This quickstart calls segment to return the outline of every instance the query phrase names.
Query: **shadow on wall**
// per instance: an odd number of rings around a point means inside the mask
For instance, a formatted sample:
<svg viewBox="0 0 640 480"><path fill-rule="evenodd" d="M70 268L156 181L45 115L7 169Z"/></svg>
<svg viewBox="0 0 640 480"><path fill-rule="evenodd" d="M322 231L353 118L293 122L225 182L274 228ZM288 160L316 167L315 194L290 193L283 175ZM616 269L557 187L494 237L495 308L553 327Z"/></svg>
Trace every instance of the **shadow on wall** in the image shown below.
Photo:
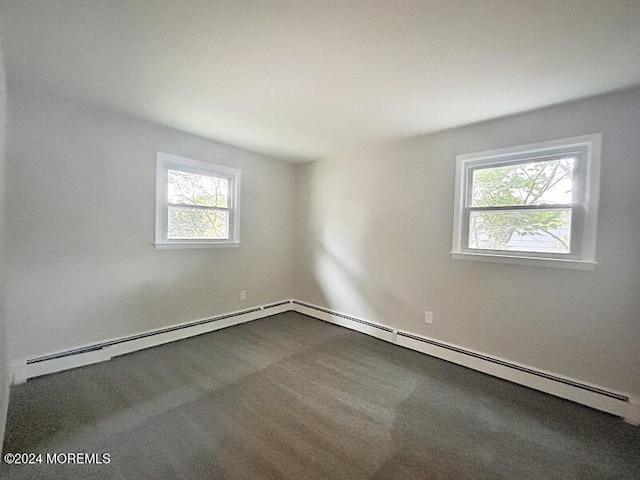
<svg viewBox="0 0 640 480"><path fill-rule="evenodd" d="M385 311L393 310L399 318L415 316L408 303L393 292L392 285L376 281L381 277L368 273L366 266L360 271L354 271L350 269L349 261L344 262L320 242L316 241L314 245L314 277L323 293L329 308L346 313L356 312L365 319L372 320L385 324Z"/></svg>
<svg viewBox="0 0 640 480"><path fill-rule="evenodd" d="M324 166L314 164L301 167L306 169L300 177L298 216L304 223L297 229L304 236L299 257L298 271L313 273L305 280L305 291L300 295L301 299L349 314L357 315L366 319L386 324L390 323L389 315L400 318L415 318L418 314L398 277L413 267L402 243L406 240L397 236L393 226L393 204L378 208L380 191L384 189L384 182L374 178L366 179L361 177L340 175L331 176L331 170L320 171ZM352 201L349 197L350 192L357 192L358 202ZM357 178L357 185L353 184L353 177Z"/></svg>

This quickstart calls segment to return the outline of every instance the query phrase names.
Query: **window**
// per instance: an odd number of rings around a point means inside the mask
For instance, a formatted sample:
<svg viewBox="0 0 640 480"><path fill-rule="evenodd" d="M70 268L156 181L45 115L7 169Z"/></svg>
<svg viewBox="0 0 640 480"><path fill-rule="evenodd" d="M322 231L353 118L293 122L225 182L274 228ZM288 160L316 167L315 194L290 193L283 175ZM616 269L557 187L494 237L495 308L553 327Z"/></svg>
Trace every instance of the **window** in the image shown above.
<svg viewBox="0 0 640 480"><path fill-rule="evenodd" d="M159 152L156 163L156 221L155 244L157 248L176 247L180 248L237 245L239 241L239 192L241 171Z"/></svg>
<svg viewBox="0 0 640 480"><path fill-rule="evenodd" d="M461 155L457 157L452 259L493 261L511 263L590 269L595 265L595 249L599 183L601 134L595 134L511 148Z"/></svg>

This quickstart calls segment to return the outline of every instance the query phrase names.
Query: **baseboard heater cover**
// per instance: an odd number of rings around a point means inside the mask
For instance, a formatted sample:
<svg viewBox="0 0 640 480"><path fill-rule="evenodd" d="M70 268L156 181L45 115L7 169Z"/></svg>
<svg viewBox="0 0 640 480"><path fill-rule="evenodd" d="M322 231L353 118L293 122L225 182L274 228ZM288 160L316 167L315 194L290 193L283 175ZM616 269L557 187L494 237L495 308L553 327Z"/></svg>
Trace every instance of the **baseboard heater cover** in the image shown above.
<svg viewBox="0 0 640 480"><path fill-rule="evenodd" d="M303 302L295 300L293 300L292 303L298 305L334 316L338 317L355 322L366 325L373 328L382 330L387 332L394 333L394 329L390 327L378 324L371 322L355 317L341 313L337 312L321 307Z"/></svg>
<svg viewBox="0 0 640 480"><path fill-rule="evenodd" d="M120 355L211 332L220 329L258 319L267 317L291 310L291 300L285 300L241 310L140 333L36 357L16 361L11 364L12 384L18 384L35 377L104 361Z"/></svg>
<svg viewBox="0 0 640 480"><path fill-rule="evenodd" d="M206 333L223 328L293 310L306 315L370 335L388 342L448 361L586 405L600 410L624 417L627 422L640 425L640 406L637 399L632 399L627 395L501 359L450 344L396 329L309 303L292 299L272 303L155 330L28 359L12 364L13 383L21 383L29 378L108 360L119 355Z"/></svg>
<svg viewBox="0 0 640 480"><path fill-rule="evenodd" d="M285 300L287 301L283 301L270 304L260 307L264 310L265 310L281 306L286 305L288 305L293 301L289 300Z"/></svg>
<svg viewBox="0 0 640 480"><path fill-rule="evenodd" d="M439 341L371 322L326 308L304 302L292 300L293 307L301 313L365 333L397 345L454 363L531 388L625 418L627 422L636 425L640 424L640 406L636 400L625 394L539 370ZM373 327L373 331L364 331L356 325L363 324L369 327ZM381 336L375 333L377 331L391 332L393 334Z"/></svg>
<svg viewBox="0 0 640 480"><path fill-rule="evenodd" d="M99 350L113 345L167 333L209 323L216 322L250 313L262 311L264 308L258 307L226 314L173 326L120 338L119 339L93 344L89 346L72 349L31 359L26 360L27 365L89 352Z"/></svg>
<svg viewBox="0 0 640 480"><path fill-rule="evenodd" d="M397 335L415 340L466 355L496 364L543 378L602 395L625 402L629 402L629 397L621 394L596 387L573 380L561 377L537 370L485 355L423 337L406 332L398 331Z"/></svg>

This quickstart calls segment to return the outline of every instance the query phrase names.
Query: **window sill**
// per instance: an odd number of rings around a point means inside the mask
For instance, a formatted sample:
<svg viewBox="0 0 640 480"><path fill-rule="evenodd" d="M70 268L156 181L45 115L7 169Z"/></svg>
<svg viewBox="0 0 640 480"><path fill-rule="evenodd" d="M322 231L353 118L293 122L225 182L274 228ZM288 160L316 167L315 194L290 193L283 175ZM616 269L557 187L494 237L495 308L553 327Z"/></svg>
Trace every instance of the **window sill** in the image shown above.
<svg viewBox="0 0 640 480"><path fill-rule="evenodd" d="M242 244L239 242L218 242L214 243L210 242L189 242L179 243L157 243L151 244L157 249L189 249L212 248L235 248L240 246Z"/></svg>
<svg viewBox="0 0 640 480"><path fill-rule="evenodd" d="M477 261L521 265L558 268L581 270L585 270L589 271L594 270L598 262L586 260L546 258L522 256L480 253L462 252L451 252L451 258L455 260Z"/></svg>

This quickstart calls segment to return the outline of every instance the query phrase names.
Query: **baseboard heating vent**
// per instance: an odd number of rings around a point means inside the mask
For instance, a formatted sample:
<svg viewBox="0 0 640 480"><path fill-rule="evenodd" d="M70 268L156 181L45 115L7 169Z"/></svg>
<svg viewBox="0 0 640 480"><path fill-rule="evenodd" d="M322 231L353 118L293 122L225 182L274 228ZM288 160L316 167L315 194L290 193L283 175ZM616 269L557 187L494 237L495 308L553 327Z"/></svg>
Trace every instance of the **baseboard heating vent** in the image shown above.
<svg viewBox="0 0 640 480"><path fill-rule="evenodd" d="M106 345L100 344L96 344L90 346L82 347L52 354L26 360L26 364L33 364L46 361L75 355L101 350Z"/></svg>
<svg viewBox="0 0 640 480"><path fill-rule="evenodd" d="M393 329L389 327L377 324L344 314L320 307L315 305L309 304L295 300L293 300L292 304L296 304L307 308L325 313L334 316L358 323L366 325L370 327L374 328L388 332L393 333Z"/></svg>
<svg viewBox="0 0 640 480"><path fill-rule="evenodd" d="M261 308L264 310L265 310L281 306L290 304L292 302L288 300L284 301L266 305Z"/></svg>
<svg viewBox="0 0 640 480"><path fill-rule="evenodd" d="M397 335L435 346L441 348L496 364L543 378L581 389L605 396L625 402L630 402L630 397L589 385L529 368L475 352L467 350L447 344L401 331L397 331Z"/></svg>
<svg viewBox="0 0 640 480"><path fill-rule="evenodd" d="M64 351L31 359L26 360L27 365L76 355L91 352L122 343L163 334L214 322L216 322L231 318L256 312L260 312L264 308L256 307L253 308L186 323L152 331L120 338L115 340L108 341L74 349ZM273 307L285 304L289 302L281 302L267 307Z"/></svg>

